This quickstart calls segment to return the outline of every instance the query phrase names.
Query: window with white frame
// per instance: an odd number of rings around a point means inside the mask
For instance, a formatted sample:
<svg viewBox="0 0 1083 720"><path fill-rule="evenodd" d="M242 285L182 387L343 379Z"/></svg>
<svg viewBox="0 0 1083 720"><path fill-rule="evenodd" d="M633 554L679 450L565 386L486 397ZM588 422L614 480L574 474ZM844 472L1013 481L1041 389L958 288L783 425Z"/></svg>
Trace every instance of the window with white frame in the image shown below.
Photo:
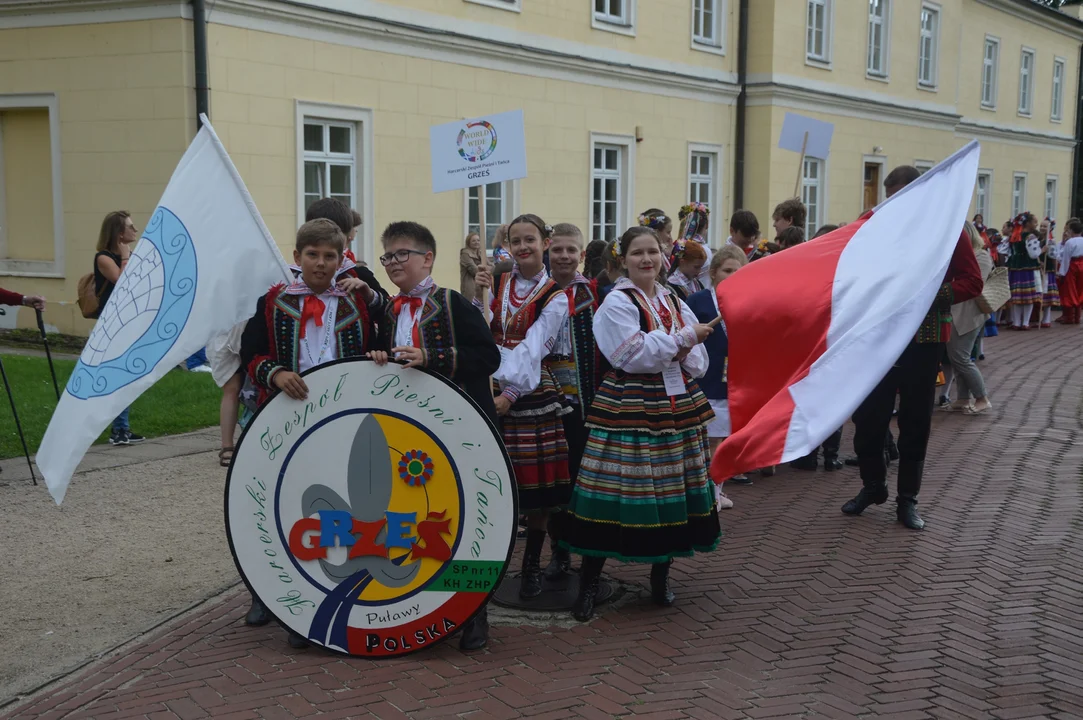
<svg viewBox="0 0 1083 720"><path fill-rule="evenodd" d="M869 0L868 36L867 75L883 78L888 76L888 45L890 32L889 27L889 0Z"/></svg>
<svg viewBox="0 0 1083 720"><path fill-rule="evenodd" d="M634 0L593 0L594 4L594 18L596 21L613 25L628 26L632 25L631 12L631 5Z"/></svg>
<svg viewBox="0 0 1083 720"><path fill-rule="evenodd" d="M1044 210L1044 217L1056 220L1057 204L1057 194L1058 178L1055 176L1047 176L1045 183Z"/></svg>
<svg viewBox="0 0 1083 720"><path fill-rule="evenodd" d="M1020 64L1019 87L1019 95L1018 114L1030 116L1032 111L1033 99L1033 76L1035 61L1035 53L1033 50L1025 49L1021 53Z"/></svg>
<svg viewBox="0 0 1083 720"><path fill-rule="evenodd" d="M985 222L988 222L989 217L989 206L992 183L992 176L990 172L986 171L979 171L977 176L975 200L975 208L976 214L980 214Z"/></svg>
<svg viewBox="0 0 1083 720"><path fill-rule="evenodd" d="M624 215L622 186L624 182L624 152L620 145L594 144L592 175L591 239L598 239L609 241L617 238L621 231L621 219Z"/></svg>
<svg viewBox="0 0 1083 720"><path fill-rule="evenodd" d="M831 15L833 0L806 0L807 5L806 28L806 59L820 63L830 63L831 23Z"/></svg>
<svg viewBox="0 0 1083 720"><path fill-rule="evenodd" d="M466 233L477 232L483 239L483 247L489 251L493 250L493 241L498 228L512 219L515 214L514 203L514 181L499 183L491 183L481 186L471 187L466 189Z"/></svg>
<svg viewBox="0 0 1083 720"><path fill-rule="evenodd" d="M918 160L914 160L914 167L920 172L918 173L922 175L929 171L934 165L934 163L930 161Z"/></svg>
<svg viewBox="0 0 1083 720"><path fill-rule="evenodd" d="M306 211L313 202L322 198L330 197L340 200L353 209L356 204L355 184L356 170L356 128L354 124L319 120L306 118L304 124L304 207Z"/></svg>
<svg viewBox="0 0 1083 720"><path fill-rule="evenodd" d="M725 0L693 0L693 20L692 35L694 44L719 49L723 44L723 20L722 5Z"/></svg>
<svg viewBox="0 0 1083 720"><path fill-rule="evenodd" d="M1025 173L1015 173L1013 177L1012 194L1012 209L1011 213L1013 218L1025 211L1026 197L1026 189L1027 177Z"/></svg>
<svg viewBox="0 0 1083 720"><path fill-rule="evenodd" d="M824 164L820 159L806 157L803 164L802 173L802 193L801 198L807 210L805 236L811 238L822 223L823 208Z"/></svg>
<svg viewBox="0 0 1083 720"><path fill-rule="evenodd" d="M690 201L703 203L713 210L717 209L718 174L719 156L718 151L705 146L690 146L689 161L689 192L688 196ZM716 245L720 237L720 223L715 223L710 226L708 242L712 245Z"/></svg>
<svg viewBox="0 0 1083 720"><path fill-rule="evenodd" d="M935 88L938 81L938 64L940 21L940 8L926 4L921 7L919 42L919 67L918 76L919 86L929 88Z"/></svg>
<svg viewBox="0 0 1083 720"><path fill-rule="evenodd" d="M1058 121L1062 120L1063 106L1063 92L1065 72L1065 61L1058 58L1054 60L1052 97L1051 102L1051 120Z"/></svg>
<svg viewBox="0 0 1083 720"><path fill-rule="evenodd" d="M984 47L981 94L981 105L986 108L996 108L997 95L999 60L999 39L986 37Z"/></svg>

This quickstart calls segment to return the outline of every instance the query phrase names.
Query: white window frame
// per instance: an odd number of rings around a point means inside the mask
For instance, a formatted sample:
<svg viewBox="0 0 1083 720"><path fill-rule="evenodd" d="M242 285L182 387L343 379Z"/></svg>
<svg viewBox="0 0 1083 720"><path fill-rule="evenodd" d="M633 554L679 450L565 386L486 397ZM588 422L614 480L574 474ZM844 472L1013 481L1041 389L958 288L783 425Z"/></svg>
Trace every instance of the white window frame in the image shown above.
<svg viewBox="0 0 1083 720"><path fill-rule="evenodd" d="M619 146L621 150L621 173L618 185L619 200L617 215L618 230L617 237L626 229L633 224L632 219L635 194L635 155L636 143L634 135L620 135L591 132L588 158L589 185L586 232L588 242L593 239L593 212L595 199L594 190L594 158L596 146L600 145Z"/></svg>
<svg viewBox="0 0 1083 720"><path fill-rule="evenodd" d="M521 12L521 0L464 0L464 2L486 6L518 13Z"/></svg>
<svg viewBox="0 0 1083 720"><path fill-rule="evenodd" d="M596 0L588 0L590 4L591 18L591 25L593 29L616 33L634 37L636 33L636 10L637 0L621 0L624 4L626 17L620 17L596 11L595 6ZM606 0L607 4L613 0Z"/></svg>
<svg viewBox="0 0 1083 720"><path fill-rule="evenodd" d="M1032 117L1033 108L1036 62L1036 50L1024 46L1021 50L1020 57L1018 104L1017 112L1020 117ZM1030 57L1030 67L1024 72L1024 58ZM1024 93L1024 76L1026 80L1025 91Z"/></svg>
<svg viewBox="0 0 1083 720"><path fill-rule="evenodd" d="M725 55L726 21L727 0L691 0L692 4L691 25L691 49L722 55ZM713 31L715 35L715 40L708 40L704 36L696 34L695 29L697 12L696 5L702 2L712 2L715 6L712 14Z"/></svg>
<svg viewBox="0 0 1083 720"><path fill-rule="evenodd" d="M936 92L938 90L939 76L940 41L941 34L942 12L940 4L929 2L922 2L919 14L918 80L918 89ZM931 79L926 81L922 79L922 47L925 32L922 20L922 14L928 11L935 14L936 20L930 40L930 52L931 56L929 60Z"/></svg>
<svg viewBox="0 0 1083 720"><path fill-rule="evenodd" d="M805 64L815 67L831 69L833 42L833 32L834 0L805 0L805 38L806 42L805 59ZM819 55L814 54L810 49L809 34L811 30L809 23L809 9L813 4L822 6L824 10L823 43L823 53Z"/></svg>
<svg viewBox="0 0 1083 720"><path fill-rule="evenodd" d="M1063 58L1055 56L1053 66L1053 84L1051 98L1051 122L1061 123L1063 117L1064 91L1067 68L1066 70L1066 62ZM1060 72L1059 79L1057 73L1059 68Z"/></svg>
<svg viewBox="0 0 1083 720"><path fill-rule="evenodd" d="M62 170L62 156L60 144L60 118L56 93L28 93L24 94L0 94L0 110L46 109L48 114L50 142L50 163L53 217L53 260L19 260L7 258L6 234L2 236L5 240L0 247L0 275L11 276L53 278L64 278L66 274L65 257L65 242ZM4 139L0 136L0 222L6 227L5 197L3 185L2 144Z"/></svg>
<svg viewBox="0 0 1083 720"><path fill-rule="evenodd" d="M825 210L827 199L827 161L823 159L805 157L802 164L801 191L800 199L808 209L806 189L815 186L818 191L817 203L815 207L815 213L807 212L805 232L807 238L811 238L815 231L824 224ZM818 178L814 182L809 180L806 171L809 163L817 163L819 168Z"/></svg>
<svg viewBox="0 0 1083 720"><path fill-rule="evenodd" d="M880 166L879 179L877 183L877 199L874 208L884 201L886 193L883 182L886 177L887 169L887 157L882 155L863 155L861 167L862 175L862 182L860 186L859 207L863 206L864 200L864 174L865 166L869 164L875 164Z"/></svg>
<svg viewBox="0 0 1083 720"><path fill-rule="evenodd" d="M1023 172L1014 172L1013 176L1011 192L1012 216L1013 218L1026 210L1027 177L1027 173ZM1022 188L1021 192L1017 192L1017 187L1020 180L1022 181Z"/></svg>
<svg viewBox="0 0 1083 720"><path fill-rule="evenodd" d="M999 81L1000 39L994 36L986 35L984 40L980 95L982 109L995 110L997 106ZM989 76L989 83L991 98L987 101L985 95L987 71ZM992 45L994 53L993 59L987 58L987 50Z"/></svg>
<svg viewBox="0 0 1083 720"><path fill-rule="evenodd" d="M866 78L881 81L888 81L890 74L890 56L891 18L893 6L892 0L882 0L883 14L879 22L881 29L881 42L880 51L881 71L873 70L870 62L872 55L872 28L874 21L871 9L868 18L866 64Z"/></svg>
<svg viewBox="0 0 1083 720"><path fill-rule="evenodd" d="M979 169L975 185L975 214L981 214L984 221L988 222L990 215L990 205L992 196L993 180L993 171L990 169ZM984 195L980 191L980 186L982 178L986 181Z"/></svg>
<svg viewBox="0 0 1083 720"><path fill-rule="evenodd" d="M304 127L306 120L354 125L354 170L350 192L354 198L354 207L362 217L362 226L351 248L359 260L364 260L371 265L376 260L375 243L376 221L374 213L374 150L373 129L374 111L368 108L302 101L295 102L296 159L296 206L298 226L303 224L305 215L304 171L305 161L304 138Z"/></svg>
<svg viewBox="0 0 1083 720"><path fill-rule="evenodd" d="M1046 217L1056 220L1057 208L1057 196L1059 192L1059 176L1055 175L1047 174L1045 178L1044 197L1043 209ZM1049 189L1051 182L1053 187L1053 191L1051 195Z"/></svg>
<svg viewBox="0 0 1083 720"><path fill-rule="evenodd" d="M691 185L699 176L694 176L691 172L691 160L694 155L711 155L711 172L709 180L710 187L708 206L716 219L708 225L708 242L711 247L716 249L721 247L723 223L721 222L723 195L721 167L723 156L723 146L716 144L689 142L686 165L689 170L687 186L691 190Z"/></svg>
<svg viewBox="0 0 1083 720"><path fill-rule="evenodd" d="M926 173L934 167L935 162L931 161L919 160L915 160L913 165L922 175Z"/></svg>
<svg viewBox="0 0 1083 720"><path fill-rule="evenodd" d="M520 214L521 194L521 188L518 180L502 181L503 203L503 216L498 224L505 224ZM469 212L470 202L470 188L464 188L463 193L463 239L472 229ZM479 191L479 225L483 226L487 224L484 215L484 184ZM482 239L482 250L488 254L492 255L492 249L489 245L485 233L478 231Z"/></svg>

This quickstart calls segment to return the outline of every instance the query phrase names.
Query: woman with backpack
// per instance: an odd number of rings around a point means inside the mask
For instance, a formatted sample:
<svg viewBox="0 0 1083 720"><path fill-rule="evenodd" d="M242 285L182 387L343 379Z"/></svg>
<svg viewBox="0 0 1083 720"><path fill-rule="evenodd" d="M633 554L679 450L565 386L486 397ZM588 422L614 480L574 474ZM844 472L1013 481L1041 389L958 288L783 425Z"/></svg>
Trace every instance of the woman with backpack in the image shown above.
<svg viewBox="0 0 1083 720"><path fill-rule="evenodd" d="M107 303L123 269L127 265L131 252L131 246L139 241L140 234L127 211L115 211L108 214L103 221L100 231L94 268L94 282L95 294L98 299L98 311L92 316L96 318ZM145 438L132 432L129 423L129 412L130 408L126 408L113 422L109 443L113 445L129 445L142 442Z"/></svg>

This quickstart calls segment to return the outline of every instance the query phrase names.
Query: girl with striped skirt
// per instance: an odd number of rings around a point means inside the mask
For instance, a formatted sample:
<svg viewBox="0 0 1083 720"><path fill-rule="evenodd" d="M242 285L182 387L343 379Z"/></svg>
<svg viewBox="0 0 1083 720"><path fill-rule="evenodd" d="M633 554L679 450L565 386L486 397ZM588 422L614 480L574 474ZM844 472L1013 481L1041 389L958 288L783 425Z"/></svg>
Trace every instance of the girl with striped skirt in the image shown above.
<svg viewBox="0 0 1083 720"><path fill-rule="evenodd" d="M549 246L552 229L537 216L528 214L517 217L508 227L507 246L515 263L512 270L497 277L493 300L491 330L501 353L501 363L493 377L497 385L496 410L501 419L503 439L515 472L520 508L528 517L528 529L522 568L520 596L527 600L542 593L540 555L544 543L549 511L567 504L571 493L567 443L561 417L572 410L561 393L548 358L569 316L569 299L544 268L543 253Z"/></svg>
<svg viewBox="0 0 1083 720"><path fill-rule="evenodd" d="M611 365L595 397L586 421L588 440L570 505L562 545L583 556L580 592L572 613L580 622L592 617L600 573L606 558L652 564L651 586L653 602L668 607L675 599L667 584L671 559L715 549L721 533L708 473L708 424L714 413L693 378L705 375L709 359L701 343L711 332L680 299L655 281L663 260L658 236L648 227L634 227L621 236L619 248L628 277L620 279L596 313L593 328L598 347Z"/></svg>

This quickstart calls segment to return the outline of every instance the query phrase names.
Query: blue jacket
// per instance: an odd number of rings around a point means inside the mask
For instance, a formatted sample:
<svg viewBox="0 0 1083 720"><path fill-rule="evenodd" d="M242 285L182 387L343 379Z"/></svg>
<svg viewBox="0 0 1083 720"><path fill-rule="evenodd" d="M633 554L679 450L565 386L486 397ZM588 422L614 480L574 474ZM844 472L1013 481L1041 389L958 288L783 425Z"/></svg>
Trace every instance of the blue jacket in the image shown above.
<svg viewBox="0 0 1083 720"><path fill-rule="evenodd" d="M701 389L709 400L723 400L729 398L726 379L726 361L728 354L728 340L724 327L720 323L703 343L709 358L709 366L705 376L697 381ZM686 303L702 324L714 320L717 316L715 304L710 295L716 291L712 288L708 288L689 295Z"/></svg>

